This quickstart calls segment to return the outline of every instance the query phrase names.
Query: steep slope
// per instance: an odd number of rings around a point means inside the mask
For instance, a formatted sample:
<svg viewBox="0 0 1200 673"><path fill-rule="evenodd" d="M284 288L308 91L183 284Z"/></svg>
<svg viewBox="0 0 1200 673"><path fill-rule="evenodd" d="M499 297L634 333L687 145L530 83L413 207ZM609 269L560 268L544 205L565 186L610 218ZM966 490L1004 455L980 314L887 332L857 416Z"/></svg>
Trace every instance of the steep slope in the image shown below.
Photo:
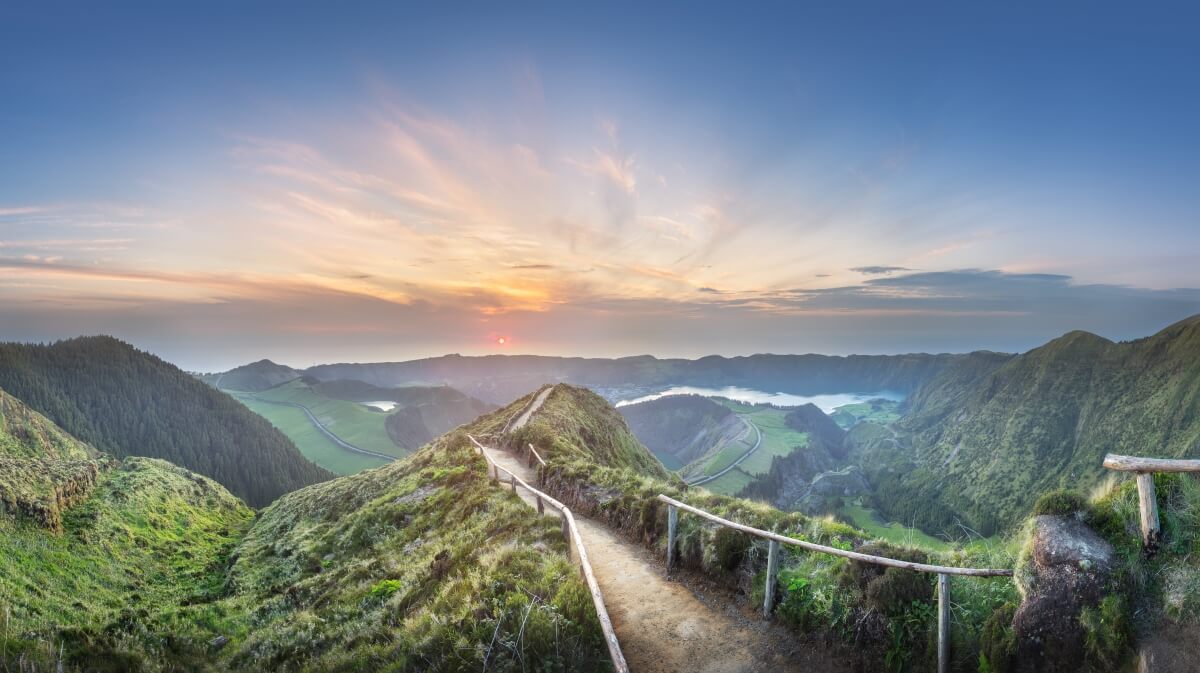
<svg viewBox="0 0 1200 673"><path fill-rule="evenodd" d="M8 513L0 515L0 610L6 628L0 632L0 669L69 672L456 670L612 670L589 593L569 559L557 521L533 516L512 492L492 484L463 431L442 437L407 460L291 492L258 516L214 482L161 461L141 458L104 461L98 483L86 498L65 511L60 533ZM22 455L53 444L25 439L53 426L8 398L4 447L21 446ZM54 441L72 458L89 452L59 431ZM37 456L51 461L51 450L42 448Z"/></svg>
<svg viewBox="0 0 1200 673"><path fill-rule="evenodd" d="M0 343L0 386L75 436L99 450L120 457L137 455L162 458L214 478L255 507L265 505L286 492L333 476L304 458L288 438L237 402L160 359L110 337L85 337L45 345Z"/></svg>
<svg viewBox="0 0 1200 673"><path fill-rule="evenodd" d="M96 484L102 467L98 453L64 432L47 419L0 389L0 516L6 513L25 519L52 530L60 530L63 511L72 504L87 496Z"/></svg>
<svg viewBox="0 0 1200 673"><path fill-rule="evenodd" d="M565 384L554 385L539 408L530 416L527 425L512 433L510 441L520 448L531 442L548 456L580 457L600 466L615 468L628 468L640 474L661 478L669 478L670 474L645 446L633 435L621 414L600 396L586 389ZM515 416L533 401L535 394L530 394L496 413L498 417Z"/></svg>
<svg viewBox="0 0 1200 673"><path fill-rule="evenodd" d="M1152 337L1118 344L1084 332L1072 332L1011 360L978 363L963 372L951 368L912 395L909 413L899 422L901 461L878 461L891 475L880 474L878 502L896 520L915 521L927 530L941 530L960 520L986 535L1015 522L1026 513L1039 493L1067 484L1087 490L1106 476L1101 464L1106 452L1176 457L1200 457L1200 315L1168 327Z"/></svg>
<svg viewBox="0 0 1200 673"><path fill-rule="evenodd" d="M264 359L259 361L238 367L217 376L213 381L213 385L221 389L251 392L258 392L269 389L300 377L302 372L286 366L277 364L268 359Z"/></svg>
<svg viewBox="0 0 1200 673"><path fill-rule="evenodd" d="M396 405L388 416L385 426L390 437L401 447L415 449L456 427L469 422L484 414L495 410L498 406L478 400L448 386L406 386L394 388L384 388L359 381L345 380L321 381L310 377L305 380L316 392L335 399L359 402L391 402Z"/></svg>
<svg viewBox="0 0 1200 673"><path fill-rule="evenodd" d="M495 355L478 357L448 356L406 362L320 365L304 370L309 375L322 380L352 379L386 387L415 384L426 385L445 384L490 403L502 404L542 385L562 382L591 388L599 392L662 389L672 385L737 386L798 394L891 390L909 392L964 356L918 354L883 356L759 355L730 358L711 356L695 360L660 359L649 356L603 359Z"/></svg>
<svg viewBox="0 0 1200 673"><path fill-rule="evenodd" d="M678 469L721 448L745 433L746 427L729 408L708 398L696 395L673 395L618 408L634 435L669 469Z"/></svg>
<svg viewBox="0 0 1200 673"><path fill-rule="evenodd" d="M213 595L224 585L223 566L232 548L253 519L253 512L216 482L158 460L132 457L120 462L96 452L10 396L0 392L0 542L0 607L5 615L3 651L14 659L0 658L0 666L12 666L19 656L44 657L61 645L69 658L86 642L91 667L121 669L125 658L111 651L120 631L106 631L104 626Z"/></svg>

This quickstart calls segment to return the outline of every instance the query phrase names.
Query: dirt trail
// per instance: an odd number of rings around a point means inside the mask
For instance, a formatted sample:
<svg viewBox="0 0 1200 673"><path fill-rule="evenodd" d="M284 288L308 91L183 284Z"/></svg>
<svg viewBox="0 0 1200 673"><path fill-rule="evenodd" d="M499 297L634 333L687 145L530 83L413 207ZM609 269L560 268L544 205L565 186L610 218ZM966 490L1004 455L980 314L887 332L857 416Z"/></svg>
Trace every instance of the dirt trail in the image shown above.
<svg viewBox="0 0 1200 673"><path fill-rule="evenodd" d="M679 583L666 580L662 562L644 547L625 540L596 521L575 516L622 649L633 673L715 673L829 671L837 670L820 651L803 651L795 638L773 622L745 616L722 595L708 600ZM509 451L487 449L493 460L533 485L537 474ZM521 498L532 506L535 497L518 487ZM548 507L546 515L557 516Z"/></svg>
<svg viewBox="0 0 1200 673"><path fill-rule="evenodd" d="M542 390L529 406L517 419L508 430L513 431L517 430L525 426L531 417L542 405L553 389L553 385Z"/></svg>

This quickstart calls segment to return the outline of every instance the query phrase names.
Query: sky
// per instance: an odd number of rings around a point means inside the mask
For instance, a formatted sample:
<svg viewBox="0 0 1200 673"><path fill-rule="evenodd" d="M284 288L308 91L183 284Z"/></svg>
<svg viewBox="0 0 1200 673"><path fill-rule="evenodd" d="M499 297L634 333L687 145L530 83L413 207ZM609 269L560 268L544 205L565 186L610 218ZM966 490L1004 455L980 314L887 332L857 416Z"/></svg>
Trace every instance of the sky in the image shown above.
<svg viewBox="0 0 1200 673"><path fill-rule="evenodd" d="M0 4L0 340L45 341L85 334L113 334L191 370L216 371L266 356L298 367L319 362L400 360L444 354L657 355L1023 351L1076 328L1119 340L1143 336L1200 311L1200 11L1183 4L1023 3L348 3L218 2L92 3L17 2Z"/></svg>

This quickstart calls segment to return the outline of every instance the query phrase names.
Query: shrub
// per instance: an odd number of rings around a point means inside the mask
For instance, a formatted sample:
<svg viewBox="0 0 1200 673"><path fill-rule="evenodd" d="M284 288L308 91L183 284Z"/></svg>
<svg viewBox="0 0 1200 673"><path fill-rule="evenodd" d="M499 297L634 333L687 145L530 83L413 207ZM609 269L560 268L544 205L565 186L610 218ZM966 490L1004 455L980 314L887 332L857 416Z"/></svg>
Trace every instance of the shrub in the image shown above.
<svg viewBox="0 0 1200 673"><path fill-rule="evenodd" d="M980 664L979 669L981 673L1010 673L1015 665L1016 642L1012 624L1016 609L1016 605L1010 602L1002 605L991 614L984 624L980 639Z"/></svg>
<svg viewBox="0 0 1200 673"><path fill-rule="evenodd" d="M1096 671L1110 671L1117 670L1127 657L1132 642L1130 620L1124 598L1118 594L1107 595L1096 608L1086 608L1081 612L1079 620L1084 632L1085 649L1089 663Z"/></svg>
<svg viewBox="0 0 1200 673"><path fill-rule="evenodd" d="M1073 490L1062 489L1046 493L1039 497L1034 506L1033 515L1068 515L1088 510L1087 502L1081 494Z"/></svg>

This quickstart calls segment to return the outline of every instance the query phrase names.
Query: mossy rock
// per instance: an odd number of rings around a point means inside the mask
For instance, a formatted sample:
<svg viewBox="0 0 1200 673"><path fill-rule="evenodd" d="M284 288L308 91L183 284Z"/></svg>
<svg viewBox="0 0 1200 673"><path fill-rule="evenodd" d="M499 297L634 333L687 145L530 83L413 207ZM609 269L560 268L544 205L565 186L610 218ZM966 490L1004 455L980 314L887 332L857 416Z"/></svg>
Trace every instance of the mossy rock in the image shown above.
<svg viewBox="0 0 1200 673"><path fill-rule="evenodd" d="M1036 502L1033 509L1033 515L1052 515L1063 516L1088 511L1088 506L1084 497L1076 491L1065 489L1061 489L1043 494Z"/></svg>

